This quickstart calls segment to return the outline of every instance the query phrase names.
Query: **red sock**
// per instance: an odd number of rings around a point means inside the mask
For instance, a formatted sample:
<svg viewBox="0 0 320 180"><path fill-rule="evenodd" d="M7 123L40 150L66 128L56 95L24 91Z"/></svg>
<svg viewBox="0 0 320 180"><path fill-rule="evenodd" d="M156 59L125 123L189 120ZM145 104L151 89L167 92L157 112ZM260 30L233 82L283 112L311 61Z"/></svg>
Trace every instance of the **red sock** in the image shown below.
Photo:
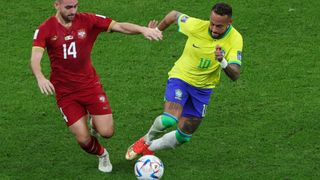
<svg viewBox="0 0 320 180"><path fill-rule="evenodd" d="M79 144L83 150L84 150L88 153L96 155L102 155L104 152L104 148L98 141L94 136L91 136L91 138L89 142L90 143L85 144L79 143Z"/></svg>

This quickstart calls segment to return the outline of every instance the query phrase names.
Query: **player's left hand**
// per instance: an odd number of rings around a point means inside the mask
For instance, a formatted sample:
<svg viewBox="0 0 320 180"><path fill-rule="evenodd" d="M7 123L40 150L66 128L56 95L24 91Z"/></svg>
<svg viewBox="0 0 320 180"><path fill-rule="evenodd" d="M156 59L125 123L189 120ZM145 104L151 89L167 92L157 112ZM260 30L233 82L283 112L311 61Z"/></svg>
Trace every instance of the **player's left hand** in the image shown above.
<svg viewBox="0 0 320 180"><path fill-rule="evenodd" d="M220 63L222 61L224 57L223 58L223 54L222 49L220 45L216 45L215 50L214 54L215 52L215 59L219 61Z"/></svg>
<svg viewBox="0 0 320 180"><path fill-rule="evenodd" d="M145 27L142 33L144 36L146 38L150 40L158 40L156 41L162 40L163 36L161 31L155 28L153 28Z"/></svg>

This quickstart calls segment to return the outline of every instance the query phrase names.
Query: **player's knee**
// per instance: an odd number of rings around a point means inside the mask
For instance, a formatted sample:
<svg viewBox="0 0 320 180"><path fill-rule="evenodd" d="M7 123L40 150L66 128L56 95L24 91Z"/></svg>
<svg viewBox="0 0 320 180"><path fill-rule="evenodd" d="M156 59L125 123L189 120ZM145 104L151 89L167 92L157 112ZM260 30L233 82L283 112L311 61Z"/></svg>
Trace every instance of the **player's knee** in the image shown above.
<svg viewBox="0 0 320 180"><path fill-rule="evenodd" d="M168 113L164 112L160 117L161 117L161 121L162 125L166 128L168 128L176 124L178 121L177 117L174 116Z"/></svg>
<svg viewBox="0 0 320 180"><path fill-rule="evenodd" d="M104 138L111 138L114 134L114 128L112 127L108 128L106 128L102 130L99 131L99 134Z"/></svg>
<svg viewBox="0 0 320 180"><path fill-rule="evenodd" d="M178 128L176 131L176 138L178 142L178 143L182 144L187 142L190 141L191 137L192 139L192 134L187 134L183 132Z"/></svg>
<svg viewBox="0 0 320 180"><path fill-rule="evenodd" d="M114 134L114 132L108 132L100 135L104 138L111 138Z"/></svg>
<svg viewBox="0 0 320 180"><path fill-rule="evenodd" d="M81 144L86 144L90 142L91 138L92 137L88 134L86 135L77 135L76 138L78 143Z"/></svg>

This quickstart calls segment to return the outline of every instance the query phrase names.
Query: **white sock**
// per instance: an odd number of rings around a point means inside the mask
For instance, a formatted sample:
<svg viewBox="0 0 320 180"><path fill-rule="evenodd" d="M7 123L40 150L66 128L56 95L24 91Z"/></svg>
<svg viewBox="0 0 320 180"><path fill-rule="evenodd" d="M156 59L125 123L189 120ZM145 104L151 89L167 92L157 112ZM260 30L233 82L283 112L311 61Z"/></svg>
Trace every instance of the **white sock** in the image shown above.
<svg viewBox="0 0 320 180"><path fill-rule="evenodd" d="M165 134L165 135L158 139L152 141L151 146L150 144L149 148L151 151L156 151L166 149L174 149L179 143L176 138L176 132L175 130L170 132Z"/></svg>
<svg viewBox="0 0 320 180"><path fill-rule="evenodd" d="M159 116L155 119L153 124L150 128L148 132L144 137L145 141L145 143L149 145L154 138L165 129L165 126L162 125L161 115Z"/></svg>

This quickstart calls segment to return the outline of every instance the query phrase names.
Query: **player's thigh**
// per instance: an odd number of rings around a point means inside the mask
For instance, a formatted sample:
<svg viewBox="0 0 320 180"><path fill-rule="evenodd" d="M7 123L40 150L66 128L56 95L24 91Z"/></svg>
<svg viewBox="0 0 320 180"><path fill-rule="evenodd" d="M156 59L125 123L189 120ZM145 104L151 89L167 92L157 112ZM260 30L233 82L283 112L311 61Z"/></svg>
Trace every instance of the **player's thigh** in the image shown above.
<svg viewBox="0 0 320 180"><path fill-rule="evenodd" d="M78 94L72 94L68 96L66 96L58 100L58 105L67 125L76 138L78 142L83 143L88 143L86 142L90 140L90 137L87 124L87 117L88 119L87 111L84 105L79 102L78 99L79 99Z"/></svg>
<svg viewBox="0 0 320 180"><path fill-rule="evenodd" d="M95 93L91 93L86 99L86 103L88 104L86 107L89 113L92 116L92 120L95 128L101 136L106 137L111 137L113 134L114 129L113 126L113 120L112 111L106 94L101 87L96 90Z"/></svg>
<svg viewBox="0 0 320 180"><path fill-rule="evenodd" d="M175 78L168 79L165 93L165 99L166 101L164 107L164 111L173 115L179 118L180 117L185 103L188 99L189 95L188 96L187 88L188 84L185 82L179 79Z"/></svg>
<svg viewBox="0 0 320 180"><path fill-rule="evenodd" d="M84 105L82 104L81 104L74 99L76 98L71 96L69 97L65 97L59 100L58 103L59 108L64 120L68 127L69 126L73 125L76 122L82 117L87 115L87 111Z"/></svg>
<svg viewBox="0 0 320 180"><path fill-rule="evenodd" d="M164 112L168 113L178 118L180 118L182 113L183 109L182 105L178 103L169 101L166 101L164 105Z"/></svg>
<svg viewBox="0 0 320 180"><path fill-rule="evenodd" d="M206 89L198 88L190 86L188 90L189 94L189 98L185 104L184 107L182 114L183 117L189 117L204 118L206 114L206 110L210 100L213 89Z"/></svg>
<svg viewBox="0 0 320 180"><path fill-rule="evenodd" d="M106 137L111 137L113 135L114 131L114 127L113 118L112 114L106 114L104 115L90 115L92 116L92 120L96 129L101 136Z"/></svg>
<svg viewBox="0 0 320 180"><path fill-rule="evenodd" d="M83 143L85 144L89 142L90 138L90 134L89 134L87 122L88 116L86 115L78 119L76 122L69 126L70 131L74 134L78 142Z"/></svg>
<svg viewBox="0 0 320 180"><path fill-rule="evenodd" d="M101 87L97 90L94 90L97 92L92 93L88 92L88 94L84 99L83 97L83 102L86 103L86 108L90 115L94 115L92 116L99 115L107 115L112 114L112 110L110 106L108 98L106 94Z"/></svg>
<svg viewBox="0 0 320 180"><path fill-rule="evenodd" d="M196 117L181 117L179 120L178 126L181 131L187 134L193 134L197 129L200 125L202 121L202 118Z"/></svg>

